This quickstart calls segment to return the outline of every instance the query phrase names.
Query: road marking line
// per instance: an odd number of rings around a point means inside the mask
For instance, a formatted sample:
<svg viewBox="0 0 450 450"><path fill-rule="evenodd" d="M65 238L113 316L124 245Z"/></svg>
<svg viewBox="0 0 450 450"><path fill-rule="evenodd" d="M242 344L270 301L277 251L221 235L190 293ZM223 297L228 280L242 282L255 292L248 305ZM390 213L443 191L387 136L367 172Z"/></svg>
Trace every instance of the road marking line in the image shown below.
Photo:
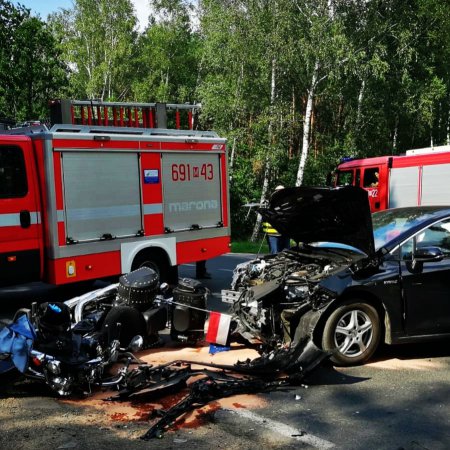
<svg viewBox="0 0 450 450"><path fill-rule="evenodd" d="M327 449L335 447L336 445L311 434L305 434L300 436L303 432L300 430L289 426L283 423L266 418L246 409L238 409L234 410L228 409L226 411L252 421L265 427L265 428L289 438L308 444L319 449Z"/></svg>

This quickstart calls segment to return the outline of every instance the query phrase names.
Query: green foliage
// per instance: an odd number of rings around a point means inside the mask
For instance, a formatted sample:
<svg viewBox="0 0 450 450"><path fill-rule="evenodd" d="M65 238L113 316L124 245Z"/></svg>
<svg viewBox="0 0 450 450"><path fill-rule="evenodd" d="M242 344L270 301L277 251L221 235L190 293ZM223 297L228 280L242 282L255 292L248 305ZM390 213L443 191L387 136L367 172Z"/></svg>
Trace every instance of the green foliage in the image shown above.
<svg viewBox="0 0 450 450"><path fill-rule="evenodd" d="M155 1L151 3L155 11L162 18L158 21L152 16L149 26L139 40L139 56L137 61L138 75L134 77L133 89L135 98L140 101L181 102L195 102L195 90L198 76L199 52L200 41L197 33L192 32L190 24L189 6L181 2L171 1Z"/></svg>
<svg viewBox="0 0 450 450"><path fill-rule="evenodd" d="M16 6L7 0L0 0L0 39L2 43L0 47L0 117L5 117L20 121L31 119L46 118L48 114L47 110L48 100L56 96L64 87L66 78L65 68L59 55L54 37L45 23L37 17L32 17L29 10L20 5Z"/></svg>
<svg viewBox="0 0 450 450"><path fill-rule="evenodd" d="M254 211L248 216L243 204L260 200L264 185L268 195L278 183L287 186L295 184L303 142L309 150L303 180L308 185L325 184L327 173L335 168L341 157L350 155L362 157L400 153L407 149L448 143L450 123L450 3L437 0L375 0L359 1L337 0L201 0L150 0L151 16L147 29L139 34L130 0L75 0L72 8L53 15L48 23L54 37L49 36L49 28L22 7L0 0L0 85L0 113L23 118L42 113L44 101L59 91L77 97L126 100L181 102L201 102L200 127L213 129L229 140L231 175L230 181L233 237L244 238L251 233L255 216ZM305 132L308 97L313 100L309 136ZM69 77L69 87L65 90L64 77ZM62 54L64 65L60 63L58 51Z"/></svg>
<svg viewBox="0 0 450 450"><path fill-rule="evenodd" d="M242 157L237 157L230 182L230 198L232 229L232 239L243 239L247 237L251 231L254 221L254 211L250 211L244 205L250 203L254 203L258 201L260 191L258 181L259 178L258 173L259 172L258 161L250 158Z"/></svg>
<svg viewBox="0 0 450 450"><path fill-rule="evenodd" d="M242 241L232 241L231 246L231 252L236 253L244 253L259 254L263 255L269 253L268 243L262 240L258 242Z"/></svg>
<svg viewBox="0 0 450 450"><path fill-rule="evenodd" d="M73 97L108 100L123 100L131 97L130 82L134 76L135 68L134 64L137 34L135 30L137 22L133 12L133 7L130 0L75 0L73 9L67 10L52 15L50 21L55 34L61 42L61 48L68 66L71 70L70 77L70 91Z"/></svg>

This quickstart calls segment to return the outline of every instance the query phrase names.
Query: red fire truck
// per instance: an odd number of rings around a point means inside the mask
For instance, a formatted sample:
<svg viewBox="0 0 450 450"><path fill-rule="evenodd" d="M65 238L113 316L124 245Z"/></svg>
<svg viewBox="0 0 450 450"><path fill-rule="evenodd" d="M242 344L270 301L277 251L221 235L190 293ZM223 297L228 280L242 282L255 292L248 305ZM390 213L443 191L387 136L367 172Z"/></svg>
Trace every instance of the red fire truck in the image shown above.
<svg viewBox="0 0 450 450"><path fill-rule="evenodd" d="M150 103L131 104L65 100L51 103L52 127L36 126L4 131L0 135L0 285L40 280L58 285L118 275L144 265L154 266L165 279L176 265L212 258L229 251L230 236L226 141L212 131L194 131L193 124L197 106ZM174 128L168 129L167 124L174 123Z"/></svg>
<svg viewBox="0 0 450 450"><path fill-rule="evenodd" d="M448 185L450 178L450 145L431 148L426 148L407 151L405 155L397 156L388 156L360 159L347 159L338 166L336 185L353 185L362 187L367 190L372 212L390 208L423 205L450 205L450 189Z"/></svg>

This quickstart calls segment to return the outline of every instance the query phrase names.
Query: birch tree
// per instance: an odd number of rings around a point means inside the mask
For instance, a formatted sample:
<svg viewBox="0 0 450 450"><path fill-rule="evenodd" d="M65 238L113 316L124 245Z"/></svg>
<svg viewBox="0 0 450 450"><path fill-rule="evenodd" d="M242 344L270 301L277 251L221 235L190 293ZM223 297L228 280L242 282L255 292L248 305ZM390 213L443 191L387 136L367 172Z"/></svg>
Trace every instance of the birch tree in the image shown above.
<svg viewBox="0 0 450 450"><path fill-rule="evenodd" d="M306 99L303 120L302 145L295 183L299 187L303 182L305 167L309 153L311 131L311 118L318 89L320 84L332 77L337 77L339 73L350 60L354 58L350 42L345 33L336 7L337 1L322 0L318 1L296 1L298 10L299 26L304 31L299 44L299 53L305 58L307 70L305 74L307 81Z"/></svg>
<svg viewBox="0 0 450 450"><path fill-rule="evenodd" d="M122 100L130 97L130 82L136 69L134 59L135 55L137 34L136 29L137 20L130 0L75 0L72 9L63 9L62 12L54 14L49 18L55 33L61 40L65 58L71 70L70 83L73 95L104 100Z"/></svg>
<svg viewBox="0 0 450 450"><path fill-rule="evenodd" d="M190 16L192 12L191 5L181 1L165 1L159 0L150 2L153 11L149 25L139 40L139 56L138 69L133 87L137 99L143 101L180 102L195 101L195 94L198 77L199 53L199 35L193 29Z"/></svg>

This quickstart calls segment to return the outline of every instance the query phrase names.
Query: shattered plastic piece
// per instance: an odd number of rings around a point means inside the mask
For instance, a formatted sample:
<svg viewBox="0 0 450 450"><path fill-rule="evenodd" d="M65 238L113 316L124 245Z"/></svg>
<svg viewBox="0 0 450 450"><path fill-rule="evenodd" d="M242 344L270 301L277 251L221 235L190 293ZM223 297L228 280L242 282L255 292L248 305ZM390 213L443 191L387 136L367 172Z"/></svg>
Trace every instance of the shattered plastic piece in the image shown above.
<svg viewBox="0 0 450 450"><path fill-rule="evenodd" d="M214 354L231 350L231 347L229 346L224 346L217 344L210 344L209 350L209 354Z"/></svg>
<svg viewBox="0 0 450 450"><path fill-rule="evenodd" d="M202 406L214 400L238 394L249 394L259 392L267 392L278 388L296 384L308 373L330 355L317 348L312 341L305 339L296 347L289 349L280 349L271 359L262 357L239 363L233 366L224 366L213 364L203 364L207 366L244 373L253 378L238 378L224 372L204 371L192 371L192 375L202 373L206 376L191 384L188 395L165 413L157 423L153 425L141 439L148 440L159 436L179 417L197 407ZM283 372L292 375L279 378ZM265 377L256 377L261 374ZM167 370L171 369L166 366Z"/></svg>
<svg viewBox="0 0 450 450"><path fill-rule="evenodd" d="M295 397L295 400L300 400L303 398L301 396L297 394Z"/></svg>
<svg viewBox="0 0 450 450"><path fill-rule="evenodd" d="M325 359L329 357L330 355L317 347L310 339L305 338L295 346L287 349L282 348L271 352L268 356L264 355L253 360L243 362L239 362L234 366L236 370L246 373L257 374L271 374L283 372L290 374L303 375L308 372L311 371Z"/></svg>
<svg viewBox="0 0 450 450"><path fill-rule="evenodd" d="M238 394L245 393L247 394L259 392L265 392L289 384L287 379L275 381L265 381L258 378L250 379L235 378L223 373L215 373L211 372L208 376L193 383L190 387L190 391L188 395L178 403L167 411L163 417L147 431L145 435L141 436L141 439L146 440L161 436L164 431L179 417L185 413L199 406L203 406L208 403L219 398L223 398Z"/></svg>

